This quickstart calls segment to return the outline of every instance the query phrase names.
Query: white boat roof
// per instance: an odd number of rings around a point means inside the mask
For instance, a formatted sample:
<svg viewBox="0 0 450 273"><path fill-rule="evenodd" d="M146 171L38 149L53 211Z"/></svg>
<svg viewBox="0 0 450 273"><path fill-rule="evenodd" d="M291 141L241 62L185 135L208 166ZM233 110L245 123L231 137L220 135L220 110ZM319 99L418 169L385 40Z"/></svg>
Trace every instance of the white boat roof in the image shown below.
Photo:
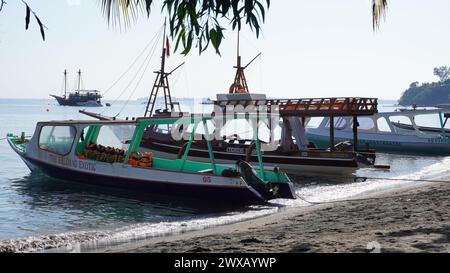
<svg viewBox="0 0 450 273"><path fill-rule="evenodd" d="M131 125L136 124L136 120L53 120L51 121L46 121L38 122L38 124L43 125L117 125L121 124L126 125Z"/></svg>
<svg viewBox="0 0 450 273"><path fill-rule="evenodd" d="M252 119L257 118L263 118L267 115L259 115L251 114L247 115L244 113L234 113L236 114L224 115L200 114L191 114L186 116L152 117L140 117L135 119L127 120L120 119L116 120L57 120L37 122L41 125L133 125L141 121L161 121L162 123L171 124L175 120L183 120L185 121L206 119L204 120L213 119L220 119L229 117L231 119L243 119L248 118Z"/></svg>
<svg viewBox="0 0 450 273"><path fill-rule="evenodd" d="M422 110L416 110L398 111L384 112L380 112L375 115L380 116L382 116L386 117L393 116L409 116L411 117L420 115L435 114L441 113L448 114L450 113L450 110L436 109L424 109Z"/></svg>

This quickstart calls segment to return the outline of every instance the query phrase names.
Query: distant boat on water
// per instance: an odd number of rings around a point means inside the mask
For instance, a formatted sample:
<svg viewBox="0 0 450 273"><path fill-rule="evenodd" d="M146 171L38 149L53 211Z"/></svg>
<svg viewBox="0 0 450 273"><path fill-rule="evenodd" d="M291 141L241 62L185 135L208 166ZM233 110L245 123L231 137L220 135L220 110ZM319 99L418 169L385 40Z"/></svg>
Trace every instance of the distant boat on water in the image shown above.
<svg viewBox="0 0 450 273"><path fill-rule="evenodd" d="M49 95L54 97L61 106L72 106L95 107L102 107L101 98L102 98L100 92L97 90L81 90L81 70L78 71L78 88L73 92L67 92L67 69L64 72L64 95L60 96L56 95Z"/></svg>

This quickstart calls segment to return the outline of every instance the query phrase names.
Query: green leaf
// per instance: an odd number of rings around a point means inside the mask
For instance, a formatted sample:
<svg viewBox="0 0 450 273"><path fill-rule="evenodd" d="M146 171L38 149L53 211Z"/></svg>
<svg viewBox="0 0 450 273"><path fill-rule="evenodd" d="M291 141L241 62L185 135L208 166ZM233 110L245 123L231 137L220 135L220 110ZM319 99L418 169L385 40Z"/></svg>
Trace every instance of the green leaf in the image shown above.
<svg viewBox="0 0 450 273"><path fill-rule="evenodd" d="M43 40L45 41L45 35L44 26L39 18L39 16L38 18L35 14L35 19L36 19L39 25L41 34Z"/></svg>
<svg viewBox="0 0 450 273"><path fill-rule="evenodd" d="M30 7L27 4L26 7L26 19L25 17L26 25L26 30L28 30L30 21L30 17L31 11Z"/></svg>

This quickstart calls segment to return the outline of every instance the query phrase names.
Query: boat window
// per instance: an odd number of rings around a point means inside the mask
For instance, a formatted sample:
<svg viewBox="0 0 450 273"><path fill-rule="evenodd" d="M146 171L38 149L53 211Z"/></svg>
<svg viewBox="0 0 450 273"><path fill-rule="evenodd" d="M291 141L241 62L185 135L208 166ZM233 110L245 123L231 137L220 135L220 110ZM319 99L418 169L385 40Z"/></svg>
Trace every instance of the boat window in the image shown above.
<svg viewBox="0 0 450 273"><path fill-rule="evenodd" d="M258 135L260 140L268 143L269 141L270 143L270 130L266 123L261 123L258 128Z"/></svg>
<svg viewBox="0 0 450 273"><path fill-rule="evenodd" d="M345 128L347 124L347 123L346 119L342 117L337 117L339 118L335 119L335 129L340 130L346 129Z"/></svg>
<svg viewBox="0 0 450 273"><path fill-rule="evenodd" d="M410 118L406 116L391 116L390 115L389 120L394 126L397 124L401 124L412 125Z"/></svg>
<svg viewBox="0 0 450 273"><path fill-rule="evenodd" d="M157 125L153 127L153 130L158 133L167 134L169 134L170 133L172 129L172 125L170 124L159 124L161 125Z"/></svg>
<svg viewBox="0 0 450 273"><path fill-rule="evenodd" d="M334 120L334 128L337 130L342 130L346 128L347 124L347 122L345 118L343 117L335 117ZM330 121L328 118L328 121L326 125L326 128L330 128Z"/></svg>
<svg viewBox="0 0 450 273"><path fill-rule="evenodd" d="M386 118L382 117L377 120L378 131L379 130L381 132L391 132L391 130L387 121L386 122Z"/></svg>
<svg viewBox="0 0 450 273"><path fill-rule="evenodd" d="M415 121L418 127L428 127L441 128L441 124L440 119L438 113L433 113L435 114L427 114L419 115L415 116ZM449 122L447 122L445 128L450 128L450 126ZM443 120L445 123L445 118Z"/></svg>
<svg viewBox="0 0 450 273"><path fill-rule="evenodd" d="M123 148L124 144L132 139L134 132L135 126L131 125L122 125L118 126L102 126L99 133L96 143L101 145L119 148Z"/></svg>
<svg viewBox="0 0 450 273"><path fill-rule="evenodd" d="M67 155L71 150L75 137L76 133L76 129L71 126L43 126L40 132L39 141L39 145L40 149L46 150L60 155Z"/></svg>
<svg viewBox="0 0 450 273"><path fill-rule="evenodd" d="M221 131L222 135L225 136L229 139L235 139L237 135L239 140L240 139L253 139L253 128L250 124L250 123L245 120L241 119L241 120L236 119L236 120L232 119L234 120L227 121L227 122Z"/></svg>
<svg viewBox="0 0 450 273"><path fill-rule="evenodd" d="M307 128L318 128L322 122L324 118L325 117L310 117L312 118L308 118L307 123L306 129Z"/></svg>
<svg viewBox="0 0 450 273"><path fill-rule="evenodd" d="M119 125L109 126L93 125L84 129L82 135L84 140L82 140L81 135L77 150L77 156L81 159L85 160L86 159L110 163L123 162L125 158L126 149L129 149L129 143L134 133L135 129L135 125Z"/></svg>
<svg viewBox="0 0 450 273"><path fill-rule="evenodd" d="M374 122L371 118L365 117L358 117L358 122L359 124L358 129L361 130L371 130L375 128L375 126ZM352 122L352 126L353 128L353 124Z"/></svg>

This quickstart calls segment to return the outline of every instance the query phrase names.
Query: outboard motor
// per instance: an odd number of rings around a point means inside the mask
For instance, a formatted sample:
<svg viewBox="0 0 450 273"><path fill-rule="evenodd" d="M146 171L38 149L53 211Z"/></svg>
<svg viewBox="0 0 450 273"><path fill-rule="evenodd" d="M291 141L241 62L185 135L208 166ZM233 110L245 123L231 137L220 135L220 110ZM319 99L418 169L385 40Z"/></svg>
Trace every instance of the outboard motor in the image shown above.
<svg viewBox="0 0 450 273"><path fill-rule="evenodd" d="M353 143L349 141L342 141L344 142L340 142L335 145L335 147L334 147L336 151L352 151L353 149Z"/></svg>
<svg viewBox="0 0 450 273"><path fill-rule="evenodd" d="M366 156L362 154L358 153L357 155L356 153L356 158L359 164L361 164L365 166L374 166L375 163L373 158L369 158Z"/></svg>
<svg viewBox="0 0 450 273"><path fill-rule="evenodd" d="M277 187L275 187L269 182L265 182L257 176L256 172L252 166L248 163L240 159L236 164L237 168L239 169L240 173L245 181L262 196L267 200L274 199L277 194Z"/></svg>
<svg viewBox="0 0 450 273"><path fill-rule="evenodd" d="M359 165L360 164L361 164L365 166L373 166L375 162L375 158L373 157L368 157L367 155L359 153L356 153L356 159ZM335 145L335 150L338 151L344 152L345 151L349 152L353 151L353 143L350 141L346 141L342 142L339 142L339 143Z"/></svg>

